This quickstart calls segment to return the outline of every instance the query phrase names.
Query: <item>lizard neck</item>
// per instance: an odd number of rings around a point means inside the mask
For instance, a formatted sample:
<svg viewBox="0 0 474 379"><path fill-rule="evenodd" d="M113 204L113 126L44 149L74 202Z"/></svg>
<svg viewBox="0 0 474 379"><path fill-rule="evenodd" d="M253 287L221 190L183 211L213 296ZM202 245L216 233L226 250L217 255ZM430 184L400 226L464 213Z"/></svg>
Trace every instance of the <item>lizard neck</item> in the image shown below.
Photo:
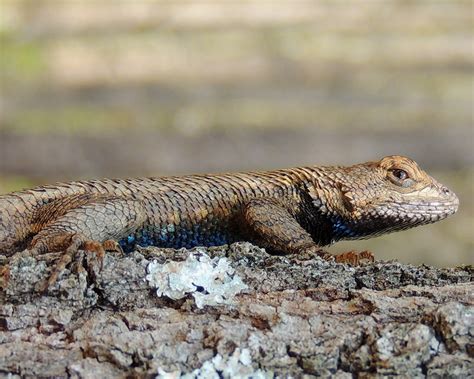
<svg viewBox="0 0 474 379"><path fill-rule="evenodd" d="M347 211L342 203L338 187L337 175L335 175L334 168L328 167L304 167L291 170L294 185L298 194L298 204L295 216L300 224L311 236L316 243L321 246L329 245L336 241L347 237L353 233L349 227L344 222L343 215L346 216Z"/></svg>

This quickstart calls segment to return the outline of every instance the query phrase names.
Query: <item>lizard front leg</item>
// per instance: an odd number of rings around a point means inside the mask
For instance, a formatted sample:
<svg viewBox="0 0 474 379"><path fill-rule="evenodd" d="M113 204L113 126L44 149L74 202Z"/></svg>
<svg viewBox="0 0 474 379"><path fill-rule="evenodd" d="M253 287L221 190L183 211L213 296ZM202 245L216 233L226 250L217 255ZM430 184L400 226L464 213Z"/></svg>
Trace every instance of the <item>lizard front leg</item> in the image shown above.
<svg viewBox="0 0 474 379"><path fill-rule="evenodd" d="M81 206L71 209L66 213L42 228L32 240L30 248L33 253L42 254L50 252L64 251L47 282L42 289L45 290L53 284L61 272L74 258L78 250L82 249L87 252L95 254L95 258L101 265L105 254L105 250L121 250L116 240L128 235L144 224L146 220L146 212L141 202L137 200L114 197L98 198Z"/></svg>
<svg viewBox="0 0 474 379"><path fill-rule="evenodd" d="M326 260L334 260L334 257L320 248L314 241L311 236L298 222L285 206L276 200L269 198L257 198L249 201L245 206L243 211L244 227L248 234L250 240L260 246L268 249L274 252L296 254L302 258L309 258L316 255Z"/></svg>
<svg viewBox="0 0 474 379"><path fill-rule="evenodd" d="M360 253L353 251L334 256L327 252L317 245L308 232L299 224L297 220L284 205L273 199L269 198L259 198L248 201L244 209L244 223L252 241L261 246L273 251L294 254L298 254L298 258L308 259L316 255L326 260L334 260L339 263L348 263L353 265L357 265L364 261L374 261L372 253L365 251Z"/></svg>

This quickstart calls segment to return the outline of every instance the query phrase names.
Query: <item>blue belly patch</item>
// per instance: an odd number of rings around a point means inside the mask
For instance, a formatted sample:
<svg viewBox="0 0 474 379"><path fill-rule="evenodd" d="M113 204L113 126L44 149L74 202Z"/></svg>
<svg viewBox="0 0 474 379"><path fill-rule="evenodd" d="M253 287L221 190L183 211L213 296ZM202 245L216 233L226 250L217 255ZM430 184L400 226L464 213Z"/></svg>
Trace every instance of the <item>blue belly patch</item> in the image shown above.
<svg viewBox="0 0 474 379"><path fill-rule="evenodd" d="M144 247L153 246L168 248L191 248L197 246L218 246L234 242L230 235L223 230L211 229L198 225L191 226L187 228L170 224L162 227L148 228L139 230L134 233L127 236L119 241L120 245L125 252L133 251L138 246Z"/></svg>

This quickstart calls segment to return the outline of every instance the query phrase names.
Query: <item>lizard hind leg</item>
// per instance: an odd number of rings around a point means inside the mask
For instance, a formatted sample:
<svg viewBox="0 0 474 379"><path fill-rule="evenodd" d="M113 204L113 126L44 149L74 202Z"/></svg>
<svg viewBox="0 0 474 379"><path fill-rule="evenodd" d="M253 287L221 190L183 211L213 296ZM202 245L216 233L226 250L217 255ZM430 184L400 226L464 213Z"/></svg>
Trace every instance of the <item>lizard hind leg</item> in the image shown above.
<svg viewBox="0 0 474 379"><path fill-rule="evenodd" d="M121 248L115 240L119 239L140 227L145 222L146 213L142 203L136 200L112 197L97 201L72 209L44 228L33 238L30 248L33 254L44 254L52 252L63 252L54 266L52 273L41 290L45 291L53 285L61 273L78 255L79 250L83 250L91 262L91 269L95 272L97 267L101 268L106 251L116 251L121 252Z"/></svg>

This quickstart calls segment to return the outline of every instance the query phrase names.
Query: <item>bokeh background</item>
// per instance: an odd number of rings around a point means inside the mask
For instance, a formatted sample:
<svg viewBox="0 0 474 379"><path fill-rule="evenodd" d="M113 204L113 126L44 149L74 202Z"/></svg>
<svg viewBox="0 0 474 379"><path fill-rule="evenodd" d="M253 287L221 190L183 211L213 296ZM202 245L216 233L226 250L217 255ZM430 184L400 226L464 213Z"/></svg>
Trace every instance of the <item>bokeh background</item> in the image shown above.
<svg viewBox="0 0 474 379"><path fill-rule="evenodd" d="M277 168L313 164L347 164L376 159L389 154L405 154L417 160L427 171L454 190L462 200L459 214L441 223L365 241L335 244L333 251L371 248L379 258L440 265L474 264L473 243L474 222L473 37L473 3L469 1L208 1L204 2L123 0L22 1L0 0L0 102L0 193L53 181L86 178L176 174Z"/></svg>

